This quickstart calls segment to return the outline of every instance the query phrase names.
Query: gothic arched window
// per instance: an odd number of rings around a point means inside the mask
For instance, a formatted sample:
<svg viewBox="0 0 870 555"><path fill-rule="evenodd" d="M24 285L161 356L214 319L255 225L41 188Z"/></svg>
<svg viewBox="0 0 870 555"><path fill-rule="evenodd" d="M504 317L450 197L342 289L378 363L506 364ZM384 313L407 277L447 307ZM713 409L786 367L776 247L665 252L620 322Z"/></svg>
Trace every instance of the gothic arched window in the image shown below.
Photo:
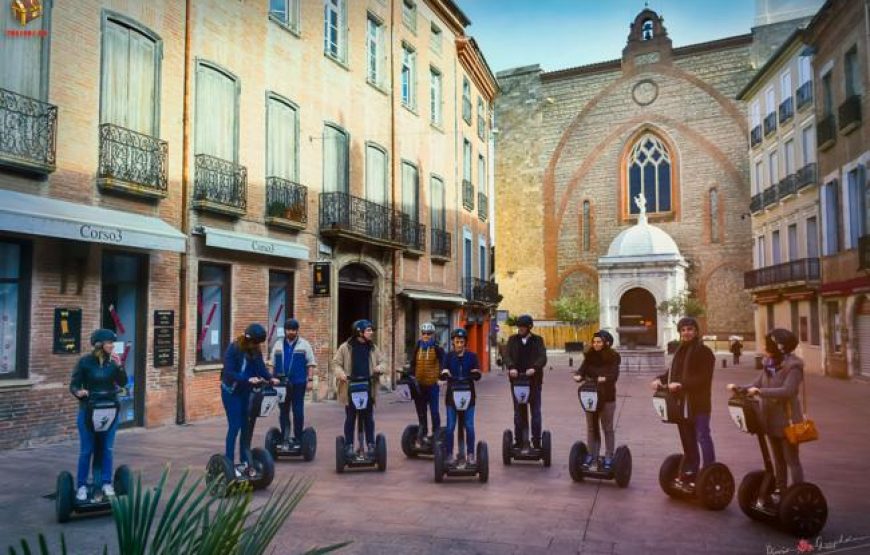
<svg viewBox="0 0 870 555"><path fill-rule="evenodd" d="M672 211L672 169L671 156L663 141L651 133L644 133L637 141L630 150L626 161L628 181L628 200L629 214L636 214L640 211L633 199L642 193L646 201L646 213L666 213Z"/></svg>
<svg viewBox="0 0 870 555"><path fill-rule="evenodd" d="M648 19L643 22L642 27L642 39L646 41L652 39L654 35L654 25L652 19Z"/></svg>

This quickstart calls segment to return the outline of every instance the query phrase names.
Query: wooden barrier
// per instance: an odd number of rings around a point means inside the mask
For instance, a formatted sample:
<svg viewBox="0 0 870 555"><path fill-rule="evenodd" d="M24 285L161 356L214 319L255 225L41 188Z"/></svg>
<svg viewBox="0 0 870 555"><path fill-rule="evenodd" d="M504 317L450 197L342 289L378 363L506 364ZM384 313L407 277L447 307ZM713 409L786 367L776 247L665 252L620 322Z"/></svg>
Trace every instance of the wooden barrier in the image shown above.
<svg viewBox="0 0 870 555"><path fill-rule="evenodd" d="M542 337L548 349L564 349L567 342L582 342L588 347L593 333L598 329L597 324L581 327L577 327L561 322L544 321L542 322L535 322L532 332ZM513 326L508 326L501 323L498 337L500 342L517 333L517 328Z"/></svg>

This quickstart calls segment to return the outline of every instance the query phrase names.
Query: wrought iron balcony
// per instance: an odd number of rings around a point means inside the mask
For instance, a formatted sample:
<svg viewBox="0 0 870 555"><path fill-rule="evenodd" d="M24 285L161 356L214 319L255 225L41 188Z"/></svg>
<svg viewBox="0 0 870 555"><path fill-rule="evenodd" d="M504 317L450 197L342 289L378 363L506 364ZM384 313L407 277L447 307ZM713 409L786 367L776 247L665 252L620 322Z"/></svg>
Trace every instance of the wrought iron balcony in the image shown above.
<svg viewBox="0 0 870 555"><path fill-rule="evenodd" d="M307 199L307 187L289 180L273 176L266 178L266 212L265 223L294 230L300 230L305 228L308 220Z"/></svg>
<svg viewBox="0 0 870 555"><path fill-rule="evenodd" d="M42 174L52 173L56 167L56 138L58 110L56 106L4 89L0 88L0 165L20 170Z"/></svg>
<svg viewBox="0 0 870 555"><path fill-rule="evenodd" d="M199 209L234 216L241 216L246 212L247 176L247 171L245 167L207 154L196 154L195 159L195 175L193 207Z"/></svg>
<svg viewBox="0 0 870 555"><path fill-rule="evenodd" d="M798 170L796 174L796 186L798 191L810 186L816 184L817 180L816 173L817 170L816 163L809 163Z"/></svg>
<svg viewBox="0 0 870 555"><path fill-rule="evenodd" d="M776 203L778 199L777 196L777 190L776 186L771 186L763 191L762 196L762 205L764 209L771 205Z"/></svg>
<svg viewBox="0 0 870 555"><path fill-rule="evenodd" d="M818 282L820 278L820 264L818 258L806 258L749 271L744 274L744 289L754 289L762 287L779 286L786 284L793 285L809 282Z"/></svg>
<svg viewBox="0 0 870 555"><path fill-rule="evenodd" d="M870 270L870 235L864 235L859 240L858 244L859 266L859 270Z"/></svg>
<svg viewBox="0 0 870 555"><path fill-rule="evenodd" d="M781 180L776 186L778 200L782 200L791 195L795 194L797 190L797 180L795 174L790 174Z"/></svg>
<svg viewBox="0 0 870 555"><path fill-rule="evenodd" d="M463 291L464 295L469 302L487 304L497 304L501 301L502 297L499 293L497 283L472 277L467 277L463 279Z"/></svg>
<svg viewBox="0 0 870 555"><path fill-rule="evenodd" d="M412 254L422 254L425 250L425 232L426 228L424 224L420 223L407 214L399 212L398 216L400 224L400 242L406 248L406 252Z"/></svg>
<svg viewBox="0 0 870 555"><path fill-rule="evenodd" d="M779 118L779 124L781 125L786 122L793 118L794 114L794 102L793 97L788 97L780 103L778 110Z"/></svg>
<svg viewBox="0 0 870 555"><path fill-rule="evenodd" d="M764 131L765 138L777 130L777 115L775 111L768 114L764 119L763 123Z"/></svg>
<svg viewBox="0 0 870 555"><path fill-rule="evenodd" d="M106 123L99 126L99 163L97 177L97 184L101 189L121 192L151 198L164 198L167 194L167 174L168 142L113 124Z"/></svg>
<svg viewBox="0 0 870 555"><path fill-rule="evenodd" d="M763 207L762 204L762 193L757 193L751 197L750 206L750 213L756 213L761 211Z"/></svg>
<svg viewBox="0 0 870 555"><path fill-rule="evenodd" d="M486 221L488 216L488 197L483 192L479 192L477 197L478 203L478 216L481 221Z"/></svg>
<svg viewBox="0 0 870 555"><path fill-rule="evenodd" d="M452 246L450 233L440 229L432 228L431 231L431 257L435 260L450 261Z"/></svg>
<svg viewBox="0 0 870 555"><path fill-rule="evenodd" d="M474 188L472 182L464 179L462 182L462 203L464 208L469 211L473 211L474 207Z"/></svg>
<svg viewBox="0 0 870 555"><path fill-rule="evenodd" d="M819 120L817 124L817 144L819 150L824 150L833 145L836 141L837 134L836 119L833 114L829 114Z"/></svg>
<svg viewBox="0 0 870 555"><path fill-rule="evenodd" d="M401 248L401 222L400 213L386 206L341 192L326 192L320 194L319 219L320 233L325 236L337 237L394 248Z"/></svg>
<svg viewBox="0 0 870 555"><path fill-rule="evenodd" d="M806 106L811 105L813 100L813 85L812 81L807 81L798 88L796 92L796 97L797 109L800 110Z"/></svg>
<svg viewBox="0 0 870 555"><path fill-rule="evenodd" d="M847 133L856 128L861 123L861 103L862 99L861 95L852 95L845 100L839 107L838 111L839 127L840 131Z"/></svg>
<svg viewBox="0 0 870 555"><path fill-rule="evenodd" d="M757 146L761 144L763 140L762 129L761 125L756 125L751 131L750 140L751 148Z"/></svg>

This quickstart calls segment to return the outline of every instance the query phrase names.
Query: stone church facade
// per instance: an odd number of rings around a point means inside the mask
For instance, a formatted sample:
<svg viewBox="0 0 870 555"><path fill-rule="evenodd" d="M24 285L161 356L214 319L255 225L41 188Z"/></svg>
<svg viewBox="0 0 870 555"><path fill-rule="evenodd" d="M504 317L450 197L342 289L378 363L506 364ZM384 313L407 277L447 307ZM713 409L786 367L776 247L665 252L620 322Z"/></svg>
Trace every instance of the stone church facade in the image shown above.
<svg viewBox="0 0 870 555"><path fill-rule="evenodd" d="M752 301L743 289L743 273L752 268L748 207L750 198L745 108L734 98L753 75L758 50L758 26L749 34L674 49L660 15L646 8L633 21L622 59L545 73L535 64L498 73L502 94L496 104L496 234L499 243L496 270L503 300L500 306L515 315L526 311L537 317L553 317L551 301L579 290L594 292L598 289L598 262L618 233L637 223L638 209L631 199L641 194L645 197L649 222L673 237L687 263L686 277L690 291L706 305L705 333L726 336L733 334L753 335Z"/></svg>

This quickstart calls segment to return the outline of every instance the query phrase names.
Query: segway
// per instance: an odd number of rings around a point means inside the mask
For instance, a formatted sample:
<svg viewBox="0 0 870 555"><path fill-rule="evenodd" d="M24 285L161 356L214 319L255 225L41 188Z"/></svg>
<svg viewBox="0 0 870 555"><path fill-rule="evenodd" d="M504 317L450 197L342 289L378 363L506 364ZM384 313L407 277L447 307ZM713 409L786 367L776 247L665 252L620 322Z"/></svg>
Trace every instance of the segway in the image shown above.
<svg viewBox="0 0 870 555"><path fill-rule="evenodd" d="M249 484L255 490L264 489L270 485L274 477L274 460L267 450L259 448L252 448L250 466L244 463L236 464L223 454L213 454L208 463L206 470L208 482L216 488L211 491L216 494L226 494L242 489L242 485ZM258 418L271 416L278 403L278 393L272 388L264 387L266 382L262 381L251 386L248 402L248 422L241 432L249 438L253 436L255 425ZM246 441L250 445L250 438Z"/></svg>
<svg viewBox="0 0 870 555"><path fill-rule="evenodd" d="M469 464L465 457L466 442L465 417L472 398L472 386L470 378L456 379L450 377L452 397L458 416L457 428L458 456L455 462L449 463L446 459L447 454L442 443L439 440L434 453L434 479L436 483L443 483L444 476L457 477L472 477L477 476L480 483L486 483L488 479L488 444L484 441L478 441L476 445L477 461L473 464Z"/></svg>
<svg viewBox="0 0 870 555"><path fill-rule="evenodd" d="M265 437L265 448L274 460L301 458L308 463L316 457L317 439L316 432L312 426L304 428L301 438L291 437L290 426L287 426L283 435L278 427L273 427L268 430ZM286 376L280 376L278 385L273 387L277 397L277 405L279 406L285 402L288 388ZM301 383L298 387L302 387Z"/></svg>
<svg viewBox="0 0 870 555"><path fill-rule="evenodd" d="M733 498L735 488L733 476L726 465L716 462L700 470L694 482L683 482L678 480L684 457L683 453L675 453L668 456L661 465L659 473L659 483L662 490L669 496L675 499L690 501L696 501L709 510L724 510ZM666 385L660 385L654 394L653 403L656 412L663 422L677 424L688 417L688 405L683 396L670 392Z"/></svg>
<svg viewBox="0 0 870 555"><path fill-rule="evenodd" d="M420 437L420 430L423 423L418 421L418 424L408 424L403 431L401 441L402 450L407 458L416 458L422 455L433 456L435 445L438 441L443 441L444 435L444 428L435 430L433 425L432 433ZM399 371L400 377L397 382L396 393L402 400L414 402L416 407L416 402L421 393L417 379L406 371Z"/></svg>
<svg viewBox="0 0 870 555"><path fill-rule="evenodd" d="M80 515L95 515L111 513L111 500L102 493L102 485L95 480L87 484L88 493L87 500L79 501L76 497L75 477L69 472L63 470L57 477L55 498L57 519L59 523L68 522L73 514ZM86 404L86 426L95 436L93 468L93 476L98 478L101 474L102 461L100 454L104 433L109 430L117 418L120 410L120 404L114 392L90 392ZM128 495L132 488L132 473L128 466L123 465L116 467L113 478L113 486L116 496Z"/></svg>
<svg viewBox="0 0 870 555"><path fill-rule="evenodd" d="M502 453L503 465L511 465L513 460L522 461L543 461L543 466L548 468L551 464L552 443L551 434L548 430L543 430L541 438L541 447L537 448L528 444L528 438L525 438L521 445L515 446L512 430L507 429L503 431ZM528 410L526 406L529 402L531 390L530 377L521 375L514 379L511 387L513 396L519 405L517 410Z"/></svg>
<svg viewBox="0 0 870 555"><path fill-rule="evenodd" d="M346 468L369 468L376 467L378 471L385 472L387 464L387 448L385 435L378 433L375 438L375 448L374 453L367 452L366 447L363 417L363 411L369 406L371 394L371 381L367 378L351 378L348 384L348 391L349 399L355 408L356 412L357 436L357 450L349 457L345 452L346 445L344 436L336 436L336 472L340 474L344 472Z"/></svg>
<svg viewBox="0 0 870 555"><path fill-rule="evenodd" d="M581 482L586 478L613 480L621 489L628 486L631 478L632 468L632 459L630 450L627 446L621 445L616 448L613 455L612 467L609 471L604 468L603 460L593 461L593 466L585 467L583 463L588 453L588 446L582 441L577 441L572 446L569 456L569 472L574 482ZM582 409L588 413L595 413L598 409L598 388L595 382L583 382L578 389L578 396Z"/></svg>
<svg viewBox="0 0 870 555"><path fill-rule="evenodd" d="M741 509L750 519L779 526L790 534L800 538L810 538L816 536L825 526L828 512L826 499L818 486L807 482L791 485L777 498L775 494L775 474L760 412L760 403L749 396L745 388L738 388L728 402L729 413L733 421L742 432L757 436L765 469L752 471L745 475L738 489L738 503Z"/></svg>

